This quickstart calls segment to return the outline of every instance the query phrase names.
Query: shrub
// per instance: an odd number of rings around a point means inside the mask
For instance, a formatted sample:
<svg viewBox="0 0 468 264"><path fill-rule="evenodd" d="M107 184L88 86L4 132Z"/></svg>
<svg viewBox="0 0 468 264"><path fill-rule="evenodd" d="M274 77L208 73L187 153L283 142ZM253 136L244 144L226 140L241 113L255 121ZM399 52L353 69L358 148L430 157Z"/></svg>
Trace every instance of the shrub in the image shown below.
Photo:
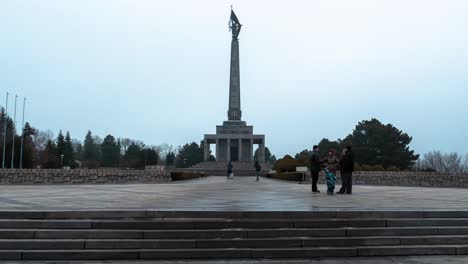
<svg viewBox="0 0 468 264"><path fill-rule="evenodd" d="M303 174L299 172L287 172L283 173L271 174L271 178L276 179L290 181L302 181Z"/></svg>
<svg viewBox="0 0 468 264"><path fill-rule="evenodd" d="M361 166L361 170L364 171L371 171L373 167L369 165L364 164Z"/></svg>
<svg viewBox="0 0 468 264"><path fill-rule="evenodd" d="M381 165L376 165L372 166L372 171L385 171L385 168Z"/></svg>
<svg viewBox="0 0 468 264"><path fill-rule="evenodd" d="M193 179L204 177L205 177L208 175L204 173L190 172L171 172L171 177L172 181L179 181Z"/></svg>
<svg viewBox="0 0 468 264"><path fill-rule="evenodd" d="M277 161L274 165L273 169L278 171L279 173L286 172L295 172L298 165L300 165L298 161L290 156L289 155L285 155L282 159L277 160Z"/></svg>
<svg viewBox="0 0 468 264"><path fill-rule="evenodd" d="M400 171L400 169L398 167L394 166L390 166L385 170L390 171Z"/></svg>
<svg viewBox="0 0 468 264"><path fill-rule="evenodd" d="M355 171L362 171L363 170L361 166L357 163L355 163L354 168Z"/></svg>

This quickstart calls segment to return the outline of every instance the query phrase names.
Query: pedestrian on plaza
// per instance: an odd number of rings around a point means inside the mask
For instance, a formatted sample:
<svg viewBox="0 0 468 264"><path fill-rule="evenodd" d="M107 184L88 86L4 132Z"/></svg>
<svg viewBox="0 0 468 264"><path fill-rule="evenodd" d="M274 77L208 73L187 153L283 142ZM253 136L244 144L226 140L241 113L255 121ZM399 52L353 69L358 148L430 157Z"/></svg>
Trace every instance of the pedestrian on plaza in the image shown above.
<svg viewBox="0 0 468 264"><path fill-rule="evenodd" d="M259 181L259 176L261 169L261 167L258 161L255 161L254 165L256 172L256 177L257 177L256 181Z"/></svg>
<svg viewBox="0 0 468 264"><path fill-rule="evenodd" d="M319 148L317 145L313 145L313 150L310 156L309 160L310 164L310 168L312 179L312 192L316 193L320 193L320 192L317 187L318 177L319 179L319 173L321 169L321 164L324 162L320 159L319 152Z"/></svg>
<svg viewBox="0 0 468 264"><path fill-rule="evenodd" d="M233 166L230 160L227 165L227 179L229 180L230 177L232 173Z"/></svg>
<svg viewBox="0 0 468 264"><path fill-rule="evenodd" d="M354 170L354 154L351 146L348 146L343 150L342 155L340 162L340 167L342 183L342 187L338 193L341 194L352 194L352 174Z"/></svg>

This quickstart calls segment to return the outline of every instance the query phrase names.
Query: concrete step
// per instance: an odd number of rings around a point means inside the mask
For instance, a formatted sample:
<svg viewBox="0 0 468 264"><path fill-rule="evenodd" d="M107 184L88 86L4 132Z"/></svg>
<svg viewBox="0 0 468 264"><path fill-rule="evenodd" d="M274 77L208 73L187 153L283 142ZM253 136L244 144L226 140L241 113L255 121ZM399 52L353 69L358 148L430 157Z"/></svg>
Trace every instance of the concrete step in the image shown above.
<svg viewBox="0 0 468 264"><path fill-rule="evenodd" d="M131 220L125 219L121 220L107 219L92 220L86 219L59 220L15 219L0 219L0 229L55 229L59 228L66 229L213 229L246 228L266 229L277 228L327 228L350 227L410 227L453 226L468 226L468 218L420 219L314 219L198 219L169 219Z"/></svg>
<svg viewBox="0 0 468 264"><path fill-rule="evenodd" d="M378 246L356 247L330 247L276 248L243 248L203 249L145 249L91 250L90 249L78 250L0 250L0 259L3 260L135 260L139 259L144 260L169 259L273 259L304 258L343 257L370 256L418 255L468 255L468 245L444 245L442 246Z"/></svg>
<svg viewBox="0 0 468 264"><path fill-rule="evenodd" d="M449 211L445 210L439 211L170 211L148 210L128 210L124 211L118 210L72 210L24 211L13 211L0 211L0 219L53 219L57 220L64 219L68 220L75 219L143 219L153 218L155 219L196 218L216 218L229 219L233 218L242 219L258 218L256 219L272 218L279 219L283 218L288 219L300 219L304 218L311 219L348 219L352 218L365 219L399 219L404 218L408 219L435 218L468 218L468 211Z"/></svg>
<svg viewBox="0 0 468 264"><path fill-rule="evenodd" d="M9 249L20 249L24 250L35 249L42 249L46 250L55 249L174 249L197 248L274 248L327 247L345 247L368 246L397 246L410 245L414 246L427 245L468 245L468 236L410 236L406 237L390 236L380 237L345 237L323 238L290 237L286 238L277 238L211 239L85 239L18 239L14 240L8 239L0 239L0 250Z"/></svg>
<svg viewBox="0 0 468 264"><path fill-rule="evenodd" d="M357 227L353 228L290 228L268 229L224 229L220 230L212 229L161 230L146 230L140 229L130 230L108 229L5 229L0 229L0 239L103 239L198 239L221 238L263 238L286 237L338 237L385 236L418 236L441 235L468 235L468 227L441 227L435 226L433 227L402 227L380 228L361 228Z"/></svg>

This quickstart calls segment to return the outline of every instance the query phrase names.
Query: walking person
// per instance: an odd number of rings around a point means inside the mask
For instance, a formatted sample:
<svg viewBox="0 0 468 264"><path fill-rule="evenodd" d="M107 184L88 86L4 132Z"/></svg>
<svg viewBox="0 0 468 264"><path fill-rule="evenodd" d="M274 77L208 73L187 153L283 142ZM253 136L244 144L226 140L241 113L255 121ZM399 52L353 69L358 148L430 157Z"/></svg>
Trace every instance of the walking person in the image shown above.
<svg viewBox="0 0 468 264"><path fill-rule="evenodd" d="M317 183L318 181L321 164L323 163L319 155L319 148L316 144L315 146L314 144L312 153L310 156L310 168L312 179L312 192L316 193L320 193L320 192L317 187Z"/></svg>
<svg viewBox="0 0 468 264"><path fill-rule="evenodd" d="M261 169L261 167L258 161L255 161L254 165L256 172L256 181L259 181L259 176Z"/></svg>
<svg viewBox="0 0 468 264"><path fill-rule="evenodd" d="M230 160L227 165L227 178L229 181L230 176L232 173L233 166Z"/></svg>
<svg viewBox="0 0 468 264"><path fill-rule="evenodd" d="M352 174L354 170L354 154L352 150L351 146L347 146L343 151L343 152L340 163L341 171L342 186L339 192L337 193L342 194L352 194Z"/></svg>

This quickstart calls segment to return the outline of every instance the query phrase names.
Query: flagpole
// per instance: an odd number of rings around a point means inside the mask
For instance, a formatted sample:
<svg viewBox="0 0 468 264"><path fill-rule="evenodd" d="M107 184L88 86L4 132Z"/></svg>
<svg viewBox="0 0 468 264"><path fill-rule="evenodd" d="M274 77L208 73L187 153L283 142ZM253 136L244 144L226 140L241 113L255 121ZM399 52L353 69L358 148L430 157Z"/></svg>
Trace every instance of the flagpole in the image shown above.
<svg viewBox="0 0 468 264"><path fill-rule="evenodd" d="M15 168L14 167L14 163L15 145L15 138L16 134L14 130L15 128L16 130L16 119L17 101L18 95L15 95L14 113L13 126L12 140L11 163L11 169Z"/></svg>
<svg viewBox="0 0 468 264"><path fill-rule="evenodd" d="M21 139L20 156L20 163L19 168L22 169L23 167L23 153L24 135L24 124L25 108L26 98L24 97L23 101L23 105L22 122L22 128Z"/></svg>
<svg viewBox="0 0 468 264"><path fill-rule="evenodd" d="M9 94L7 91L6 96L6 102L4 116L4 134L3 151L2 167L4 170L5 166L5 162L6 148L6 140L7 134L6 136L7 130L7 119L8 101Z"/></svg>

